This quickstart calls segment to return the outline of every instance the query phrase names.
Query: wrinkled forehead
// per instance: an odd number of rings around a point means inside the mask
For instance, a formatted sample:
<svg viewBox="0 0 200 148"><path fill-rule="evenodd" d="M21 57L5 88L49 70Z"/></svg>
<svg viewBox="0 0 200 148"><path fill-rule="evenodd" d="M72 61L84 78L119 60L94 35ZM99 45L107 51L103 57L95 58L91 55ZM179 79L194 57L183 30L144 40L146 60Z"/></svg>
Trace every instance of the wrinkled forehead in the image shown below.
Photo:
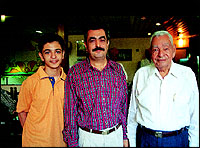
<svg viewBox="0 0 200 148"><path fill-rule="evenodd" d="M170 39L167 35L164 35L160 36L156 36L152 39L151 46L151 47L166 46L171 46L172 45Z"/></svg>
<svg viewBox="0 0 200 148"><path fill-rule="evenodd" d="M152 44L152 48L167 47L171 46L171 43L165 43L161 44L154 44L156 45Z"/></svg>

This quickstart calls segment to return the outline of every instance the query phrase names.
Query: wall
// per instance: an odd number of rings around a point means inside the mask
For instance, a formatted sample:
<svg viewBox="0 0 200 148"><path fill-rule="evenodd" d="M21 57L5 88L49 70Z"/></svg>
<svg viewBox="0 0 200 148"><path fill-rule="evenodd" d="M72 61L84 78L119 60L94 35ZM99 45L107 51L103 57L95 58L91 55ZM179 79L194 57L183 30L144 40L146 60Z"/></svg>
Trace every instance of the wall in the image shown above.
<svg viewBox="0 0 200 148"><path fill-rule="evenodd" d="M69 54L69 63L70 67L75 64L77 63L78 58L81 60L82 58L82 60L86 58L84 57L79 57L77 55L77 45L76 41L79 41L84 40L84 35L68 35L68 41L72 43L72 49L70 53Z"/></svg>
<svg viewBox="0 0 200 148"><path fill-rule="evenodd" d="M118 61L116 62L122 63L127 73L129 82L132 82L133 78L134 75L137 69L138 62L142 60L144 57L144 55L145 49L149 48L149 38L114 38L110 40L110 44L109 48L115 47L119 49L132 49L132 61ZM77 56L77 45L76 41L80 41L84 39L84 36L82 35L68 35L68 41L72 43L72 49L69 55L69 65L71 66L75 64L80 61L84 60L85 58L85 56ZM32 60L41 61L38 57L37 53L34 49L34 51L25 51L20 53L16 53L15 57L15 61L23 61ZM27 65L27 61L25 64ZM138 50L138 51L136 50L137 48Z"/></svg>
<svg viewBox="0 0 200 148"><path fill-rule="evenodd" d="M132 61L117 61L121 63L122 63L128 75L128 80L130 83L133 79L133 77L137 69L138 62L142 60L144 57L144 55L145 49L149 48L149 38L115 38L110 40L110 48L115 47L119 49L132 49ZM82 35L69 35L68 38L68 42L69 40L72 44L72 50L70 54L69 55L69 62L70 66L75 65L73 64L77 63L77 60L83 60L85 59L84 55L83 57L77 57L77 46L76 41L80 41L84 39L84 36ZM139 50L137 53L136 49L140 49Z"/></svg>
<svg viewBox="0 0 200 148"><path fill-rule="evenodd" d="M122 63L128 75L128 80L130 83L133 79L133 77L137 69L138 63L140 61L144 58L145 58L145 49L149 48L150 44L149 42L149 38L114 38L116 39L111 39L110 46L110 48L116 47L118 49L132 49L132 61L119 61L117 62ZM139 51L136 50L139 49Z"/></svg>

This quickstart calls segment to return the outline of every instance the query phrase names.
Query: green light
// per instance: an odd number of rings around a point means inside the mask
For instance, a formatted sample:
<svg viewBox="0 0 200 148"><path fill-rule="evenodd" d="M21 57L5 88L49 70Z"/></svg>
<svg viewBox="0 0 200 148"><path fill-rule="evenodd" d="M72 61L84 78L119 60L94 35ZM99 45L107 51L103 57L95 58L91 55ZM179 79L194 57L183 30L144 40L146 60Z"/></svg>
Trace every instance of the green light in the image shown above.
<svg viewBox="0 0 200 148"><path fill-rule="evenodd" d="M19 120L18 116L16 116L16 120Z"/></svg>
<svg viewBox="0 0 200 148"><path fill-rule="evenodd" d="M182 58L181 60L180 58L180 62L186 62L190 59L186 58Z"/></svg>
<svg viewBox="0 0 200 148"><path fill-rule="evenodd" d="M189 59L191 56L191 54L189 53L187 58Z"/></svg>
<svg viewBox="0 0 200 148"><path fill-rule="evenodd" d="M9 76L8 74L7 76L1 77L1 85L21 85L24 80L28 78L27 77L30 75L22 75L24 76L17 75L15 76L11 75Z"/></svg>

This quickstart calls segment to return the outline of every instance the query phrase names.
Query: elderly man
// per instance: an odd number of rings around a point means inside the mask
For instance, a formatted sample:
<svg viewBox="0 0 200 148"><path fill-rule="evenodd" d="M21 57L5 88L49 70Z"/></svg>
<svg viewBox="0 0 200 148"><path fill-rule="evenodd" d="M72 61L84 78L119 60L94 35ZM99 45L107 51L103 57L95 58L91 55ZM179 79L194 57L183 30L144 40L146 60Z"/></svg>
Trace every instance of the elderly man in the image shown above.
<svg viewBox="0 0 200 148"><path fill-rule="evenodd" d="M166 31L157 31L152 36L150 40L151 46L151 53L154 64L140 68L136 73L133 80L132 92L128 117L128 135L130 146L145 147L178 147L199 146L199 94L195 75L192 70L188 67L177 64L171 60L175 57L176 49L172 36Z"/></svg>

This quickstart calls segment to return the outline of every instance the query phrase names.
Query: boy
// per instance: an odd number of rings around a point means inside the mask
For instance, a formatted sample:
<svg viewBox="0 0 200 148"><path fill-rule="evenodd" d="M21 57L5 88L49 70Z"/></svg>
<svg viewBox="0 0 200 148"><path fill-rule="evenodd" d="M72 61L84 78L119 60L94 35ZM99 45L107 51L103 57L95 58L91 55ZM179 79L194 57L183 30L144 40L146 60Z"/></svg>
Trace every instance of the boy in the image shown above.
<svg viewBox="0 0 200 148"><path fill-rule="evenodd" d="M65 45L63 39L59 35L53 34L47 34L43 36L39 44L39 55L41 59L45 64L44 66L40 66L36 73L26 79L22 84L20 89L18 101L17 106L17 111L19 116L20 122L23 128L22 139L22 147L65 147L66 144L63 139L62 131L64 127L63 113L64 99L64 82L66 78L66 75L61 67L61 63L64 58L65 50Z"/></svg>

